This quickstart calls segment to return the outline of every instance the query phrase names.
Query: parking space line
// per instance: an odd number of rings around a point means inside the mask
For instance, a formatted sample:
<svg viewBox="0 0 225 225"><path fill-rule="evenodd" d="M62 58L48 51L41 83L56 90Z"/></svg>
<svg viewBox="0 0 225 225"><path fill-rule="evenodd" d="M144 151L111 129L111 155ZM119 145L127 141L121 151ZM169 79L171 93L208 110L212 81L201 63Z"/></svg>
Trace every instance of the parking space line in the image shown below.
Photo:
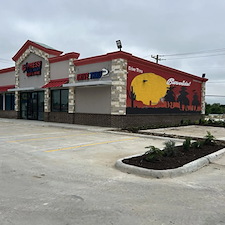
<svg viewBox="0 0 225 225"><path fill-rule="evenodd" d="M47 152L53 152L67 150L79 148L91 146L98 145L113 143L118 142L128 141L131 140L139 138L137 137L131 137L133 138L128 138L115 140L102 142L94 143L86 144L75 146L63 148L56 149L44 151Z"/></svg>
<svg viewBox="0 0 225 225"><path fill-rule="evenodd" d="M76 136L88 135L95 134L95 132L93 133L84 133L72 135L65 135L61 136L49 137L38 138L26 139L20 139L12 141L8 141L6 142L10 143L24 142L31 141L41 140L52 139L67 137Z"/></svg>

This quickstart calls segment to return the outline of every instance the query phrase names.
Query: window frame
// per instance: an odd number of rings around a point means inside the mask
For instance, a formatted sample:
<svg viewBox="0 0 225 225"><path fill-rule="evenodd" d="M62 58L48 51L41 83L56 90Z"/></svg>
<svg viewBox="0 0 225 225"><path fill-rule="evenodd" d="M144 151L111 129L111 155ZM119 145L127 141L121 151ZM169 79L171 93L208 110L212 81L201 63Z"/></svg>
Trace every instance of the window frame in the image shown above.
<svg viewBox="0 0 225 225"><path fill-rule="evenodd" d="M13 93L5 93L5 110L7 111L11 111L15 110L15 94Z"/></svg>
<svg viewBox="0 0 225 225"><path fill-rule="evenodd" d="M67 89L55 89L51 90L51 112L68 112L68 107L69 99L68 101L69 94L69 90ZM54 99L54 95L57 95L53 93L56 93L59 92L58 94L58 98L60 99L55 99L60 101L55 101ZM54 106L54 103L58 103L58 107ZM63 104L65 99L67 100L66 103L67 104ZM66 98L63 97L67 96L66 97ZM67 94L64 94L65 93Z"/></svg>
<svg viewBox="0 0 225 225"><path fill-rule="evenodd" d="M3 105L4 101L3 93L0 93L0 110L3 110L3 107L4 103Z"/></svg>

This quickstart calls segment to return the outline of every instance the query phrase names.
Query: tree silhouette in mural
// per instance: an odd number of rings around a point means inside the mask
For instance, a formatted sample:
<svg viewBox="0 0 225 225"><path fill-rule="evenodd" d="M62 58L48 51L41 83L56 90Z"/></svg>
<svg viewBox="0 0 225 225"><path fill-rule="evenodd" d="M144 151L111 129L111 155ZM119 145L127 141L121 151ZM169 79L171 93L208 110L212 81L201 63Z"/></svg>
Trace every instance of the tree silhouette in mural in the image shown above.
<svg viewBox="0 0 225 225"><path fill-rule="evenodd" d="M173 108L173 105L175 101L175 95L173 91L174 88L176 88L171 86L166 89L168 89L164 98L167 104L167 108Z"/></svg>
<svg viewBox="0 0 225 225"><path fill-rule="evenodd" d="M184 111L188 111L189 99L187 98L188 92L186 91L186 87L181 87L180 94L177 99L177 102L181 103L180 104L180 109Z"/></svg>
<svg viewBox="0 0 225 225"><path fill-rule="evenodd" d="M131 107L134 108L134 102L136 99L136 95L134 91L133 90L133 86L130 87L130 92L128 92L128 96L131 100Z"/></svg>
<svg viewBox="0 0 225 225"><path fill-rule="evenodd" d="M193 90L194 93L192 101L193 111L197 111L198 107L200 104L199 98L197 93L196 90Z"/></svg>

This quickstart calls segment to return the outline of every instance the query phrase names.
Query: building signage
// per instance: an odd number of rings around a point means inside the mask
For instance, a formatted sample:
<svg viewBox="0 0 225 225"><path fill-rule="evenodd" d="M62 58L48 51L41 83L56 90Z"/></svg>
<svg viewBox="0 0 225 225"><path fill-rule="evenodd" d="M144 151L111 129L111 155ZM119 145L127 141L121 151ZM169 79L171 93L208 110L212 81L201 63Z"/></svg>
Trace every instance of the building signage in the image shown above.
<svg viewBox="0 0 225 225"><path fill-rule="evenodd" d="M128 70L131 71L139 73L143 73L143 70L137 67L129 66L128 65Z"/></svg>
<svg viewBox="0 0 225 225"><path fill-rule="evenodd" d="M177 81L173 78L169 78L166 83L169 85L173 85L184 86L190 86L191 84L191 82L188 82L184 80L182 81Z"/></svg>
<svg viewBox="0 0 225 225"><path fill-rule="evenodd" d="M109 71L108 70L103 68L101 71L87 73L77 74L77 79L78 81L85 80L99 79L103 77L106 77L109 73Z"/></svg>
<svg viewBox="0 0 225 225"><path fill-rule="evenodd" d="M28 74L26 74L28 77L31 76L41 75L42 63L42 61L35 61L37 62L27 63L22 65L23 74L24 73L26 72Z"/></svg>

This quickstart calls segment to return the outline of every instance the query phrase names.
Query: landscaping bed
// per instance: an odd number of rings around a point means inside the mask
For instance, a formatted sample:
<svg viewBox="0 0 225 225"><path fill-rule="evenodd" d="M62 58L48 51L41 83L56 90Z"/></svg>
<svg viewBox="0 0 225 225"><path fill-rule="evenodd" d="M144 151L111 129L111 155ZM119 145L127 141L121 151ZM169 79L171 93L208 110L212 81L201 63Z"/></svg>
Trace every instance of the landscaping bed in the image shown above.
<svg viewBox="0 0 225 225"><path fill-rule="evenodd" d="M153 161L146 160L146 154L143 154L143 155L125 159L122 160L123 163L136 166L139 167L150 169L160 170L171 169L177 168L182 166L199 158L203 157L219 150L225 148L225 144L219 143L221 144L213 145L206 145L200 149L201 148L192 148L188 151L184 151L182 146L177 146L175 147L175 151L177 151L176 155L168 157L160 156L159 156L157 160L153 160Z"/></svg>
<svg viewBox="0 0 225 225"><path fill-rule="evenodd" d="M150 149L142 155L124 159L121 161L126 164L144 168L149 169L161 170L174 169L180 167L197 159L201 158L210 154L216 152L221 149L225 148L225 141L216 141L214 136L208 131L207 134L203 140L192 141L190 137L186 138L182 146L175 146L175 142L171 140L164 143L165 145L164 149L159 149L153 146L145 147Z"/></svg>

